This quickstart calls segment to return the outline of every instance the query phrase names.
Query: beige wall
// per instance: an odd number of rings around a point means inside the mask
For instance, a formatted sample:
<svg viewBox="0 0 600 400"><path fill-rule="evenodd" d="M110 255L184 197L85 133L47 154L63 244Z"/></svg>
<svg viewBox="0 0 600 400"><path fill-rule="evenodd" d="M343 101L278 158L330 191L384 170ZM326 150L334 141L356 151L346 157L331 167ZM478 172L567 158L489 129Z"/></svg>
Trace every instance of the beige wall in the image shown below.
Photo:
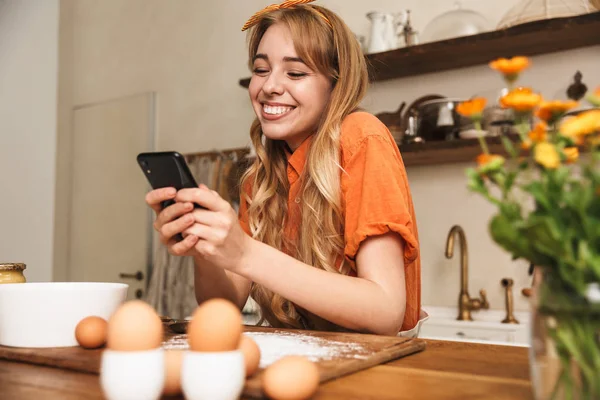
<svg viewBox="0 0 600 400"><path fill-rule="evenodd" d="M58 16L59 0L0 0L0 228L0 262L25 262L27 266L26 275L29 281L46 281L51 279L53 244L53 216L56 138Z"/></svg>
<svg viewBox="0 0 600 400"><path fill-rule="evenodd" d="M184 152L243 146L248 143L247 132L253 116L246 93L237 83L239 78L247 76L245 38L239 29L251 14L272 1L234 0L211 1L183 0L167 2L160 0L107 0L103 1L79 0L70 4L73 18L69 28L72 40L71 51L64 50L72 59L71 104L79 105L151 90L158 92L158 150L174 149ZM481 287L488 291L492 308L504 308L504 297L499 283L502 276L515 278L516 303L518 310L527 307L517 292L528 283L525 264L513 262L491 242L486 232L486 225L492 210L485 202L467 192L464 171L468 163L444 166L409 168L408 172L416 207L422 245L424 303L431 305L455 305L458 296L459 284L458 258L448 261L443 256L446 235L453 223L464 226L469 242L470 268L470 291L474 296ZM363 105L374 113L386 110L395 110L402 100L409 102L426 93L438 93L448 96L466 96L493 91L501 85L501 80L484 65L460 70L395 80L374 84ZM585 82L600 83L600 46L533 58L534 68L525 74L524 81L552 96L566 87L577 69L583 73ZM321 0L320 4L330 7L341 15L357 34L367 34L368 22L364 13L377 9L391 11L411 7L416 30L421 31L430 19L452 7L452 2L445 0L375 1ZM473 8L485 14L493 27L505 12L518 1L471 0L462 2L465 8ZM68 126L63 126L60 137L68 137ZM59 144L59 151L69 151Z"/></svg>

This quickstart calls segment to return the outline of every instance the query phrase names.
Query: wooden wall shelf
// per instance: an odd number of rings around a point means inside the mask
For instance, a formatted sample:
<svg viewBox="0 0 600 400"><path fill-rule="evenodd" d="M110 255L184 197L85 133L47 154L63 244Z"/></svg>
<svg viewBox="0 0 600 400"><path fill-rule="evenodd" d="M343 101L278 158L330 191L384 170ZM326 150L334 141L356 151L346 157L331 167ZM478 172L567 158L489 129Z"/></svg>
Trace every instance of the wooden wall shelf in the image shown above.
<svg viewBox="0 0 600 400"><path fill-rule="evenodd" d="M435 165L465 162L470 162L476 167L475 160L478 155L482 153L478 139L458 139L450 141L444 141L398 145L400 150L405 166L414 166ZM486 142L491 153L501 155L508 157L499 137L487 137ZM517 141L517 135L508 137L514 142Z"/></svg>
<svg viewBox="0 0 600 400"><path fill-rule="evenodd" d="M531 22L502 30L498 30L470 36L461 37L383 52L366 55L371 81L380 81L484 64L498 57L509 57L517 55L531 56L596 45L600 44L600 11L574 17L560 18ZM247 88L250 81L249 77L239 80L240 85Z"/></svg>

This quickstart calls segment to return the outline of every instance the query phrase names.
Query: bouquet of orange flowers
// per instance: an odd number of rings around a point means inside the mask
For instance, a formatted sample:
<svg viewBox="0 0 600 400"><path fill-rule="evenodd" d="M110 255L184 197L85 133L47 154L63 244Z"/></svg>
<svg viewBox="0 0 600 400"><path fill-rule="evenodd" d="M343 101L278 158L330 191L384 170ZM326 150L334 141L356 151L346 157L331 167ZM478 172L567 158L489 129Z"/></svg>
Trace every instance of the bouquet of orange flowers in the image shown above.
<svg viewBox="0 0 600 400"><path fill-rule="evenodd" d="M589 110L567 117L566 113L579 105L574 101L548 101L532 89L515 85L521 71L530 66L530 61L523 56L510 59L499 59L490 63L491 68L501 72L510 91L499 100L501 106L512 110L518 138L501 137L507 155L491 154L484 138L479 138L483 153L477 159L478 167L467 170L469 188L481 195L498 208L490 222L489 231L493 240L512 255L514 259L525 259L542 271L543 283L536 291L537 313L553 317L546 321L545 329L552 338L561 372L553 386L554 394L564 395L575 388L586 398L600 398L600 341L600 227L600 107L600 87L585 98L590 104ZM479 130L486 99L475 98L459 105L456 111L472 120ZM577 376L573 376L573 363L576 363Z"/></svg>

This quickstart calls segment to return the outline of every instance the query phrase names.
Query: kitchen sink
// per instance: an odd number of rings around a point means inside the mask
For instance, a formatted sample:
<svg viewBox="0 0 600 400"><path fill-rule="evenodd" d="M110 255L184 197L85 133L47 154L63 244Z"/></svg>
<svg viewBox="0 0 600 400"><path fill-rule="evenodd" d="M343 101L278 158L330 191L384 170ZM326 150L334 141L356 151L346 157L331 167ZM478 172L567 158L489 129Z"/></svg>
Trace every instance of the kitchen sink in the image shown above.
<svg viewBox="0 0 600 400"><path fill-rule="evenodd" d="M424 310L429 314L429 318L422 325L419 334L419 338L479 343L520 346L529 346L529 312L513 312L520 324L509 324L500 322L506 317L506 312L502 310L483 310L472 313L474 321L457 321L458 309L451 307L431 307L423 306Z"/></svg>

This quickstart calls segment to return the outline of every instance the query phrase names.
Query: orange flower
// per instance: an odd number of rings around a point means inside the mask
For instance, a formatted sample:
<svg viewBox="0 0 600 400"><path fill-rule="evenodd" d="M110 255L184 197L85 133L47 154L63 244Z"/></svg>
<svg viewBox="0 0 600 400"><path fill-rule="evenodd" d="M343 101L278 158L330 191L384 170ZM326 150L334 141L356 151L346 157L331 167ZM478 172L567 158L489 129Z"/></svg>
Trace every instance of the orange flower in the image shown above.
<svg viewBox="0 0 600 400"><path fill-rule="evenodd" d="M477 97L460 103L456 108L456 111L460 114L468 118L475 118L480 117L487 102L486 98Z"/></svg>
<svg viewBox="0 0 600 400"><path fill-rule="evenodd" d="M579 151L577 147L568 147L563 149L563 152L566 158L566 163L572 163L576 162L579 157Z"/></svg>
<svg viewBox="0 0 600 400"><path fill-rule="evenodd" d="M537 111L536 116L545 121L555 121L567 111L571 109L576 107L578 103L574 101L560 101L556 100L554 101L543 101L541 102Z"/></svg>
<svg viewBox="0 0 600 400"><path fill-rule="evenodd" d="M505 77L507 79L511 81L515 80L519 73L520 73L525 69L529 67L530 63L529 58L521 56L517 56L510 59L500 58L489 63L490 67L502 73Z"/></svg>
<svg viewBox="0 0 600 400"><path fill-rule="evenodd" d="M539 122L538 122L532 131L530 131L528 135L529 139L536 143L542 142L547 140L547 131L548 127L547 124L543 121Z"/></svg>
<svg viewBox="0 0 600 400"><path fill-rule="evenodd" d="M521 148L525 150L529 150L534 143L538 143L547 141L547 133L548 125L543 121L537 123L533 130L528 133L528 140L521 143Z"/></svg>
<svg viewBox="0 0 600 400"><path fill-rule="evenodd" d="M504 159L505 158L499 155L491 154L487 154L483 153L485 154L480 154L476 159L478 166L482 167L495 161L497 162L502 161L503 163Z"/></svg>
<svg viewBox="0 0 600 400"><path fill-rule="evenodd" d="M542 100L542 96L532 92L531 88L518 88L511 91L500 99L500 104L505 108L511 108L518 112L525 113L531 112L539 105Z"/></svg>
<svg viewBox="0 0 600 400"><path fill-rule="evenodd" d="M501 170L505 162L505 158L499 155L483 153L476 158L478 165L478 172L482 177L487 178L493 179L494 174Z"/></svg>
<svg viewBox="0 0 600 400"><path fill-rule="evenodd" d="M589 135L596 132L600 132L600 110L592 110L579 114L579 115L568 119L561 124L560 128L560 132L562 135L572 139L576 144L581 144L583 140L583 136Z"/></svg>

